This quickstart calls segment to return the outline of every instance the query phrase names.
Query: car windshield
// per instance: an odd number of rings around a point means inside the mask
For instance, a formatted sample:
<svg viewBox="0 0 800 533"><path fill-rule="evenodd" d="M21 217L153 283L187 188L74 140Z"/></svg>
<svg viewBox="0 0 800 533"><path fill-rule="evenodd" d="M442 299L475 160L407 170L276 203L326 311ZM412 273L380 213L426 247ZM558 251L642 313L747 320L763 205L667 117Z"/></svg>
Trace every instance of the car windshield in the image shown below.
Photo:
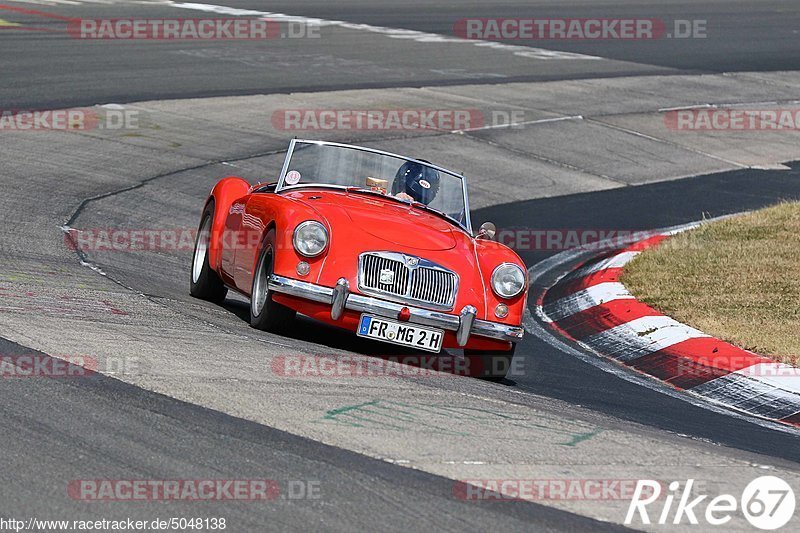
<svg viewBox="0 0 800 533"><path fill-rule="evenodd" d="M403 201L422 209L430 209L444 215L471 234L466 188L463 177L426 162L366 148L325 142L293 140L279 181L277 191L294 187L322 185L341 187L366 193L387 196Z"/></svg>

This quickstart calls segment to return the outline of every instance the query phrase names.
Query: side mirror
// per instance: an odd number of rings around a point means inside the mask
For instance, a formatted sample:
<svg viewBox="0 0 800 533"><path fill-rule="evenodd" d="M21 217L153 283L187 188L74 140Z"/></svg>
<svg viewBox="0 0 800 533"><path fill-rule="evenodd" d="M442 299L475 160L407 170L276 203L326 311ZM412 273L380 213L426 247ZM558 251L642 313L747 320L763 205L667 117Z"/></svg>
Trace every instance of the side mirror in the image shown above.
<svg viewBox="0 0 800 533"><path fill-rule="evenodd" d="M497 229L495 224L491 222L486 222L481 225L477 234L476 238L480 239L491 240L495 240Z"/></svg>

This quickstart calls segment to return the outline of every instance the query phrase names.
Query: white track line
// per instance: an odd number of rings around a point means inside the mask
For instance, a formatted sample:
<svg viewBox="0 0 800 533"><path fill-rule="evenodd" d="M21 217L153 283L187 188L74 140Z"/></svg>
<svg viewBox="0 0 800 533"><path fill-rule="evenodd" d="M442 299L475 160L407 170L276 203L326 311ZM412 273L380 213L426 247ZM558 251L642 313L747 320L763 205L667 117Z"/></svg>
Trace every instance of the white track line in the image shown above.
<svg viewBox="0 0 800 533"><path fill-rule="evenodd" d="M289 22L322 26L333 26L353 30L379 34L396 39L406 39L421 43L436 44L447 43L464 44L512 53L515 56L543 60L606 60L606 58L582 54L516 45L511 45L492 41L476 40L406 29L394 28L309 17L290 15L282 13L244 9L240 9L211 4L164 2L168 6L232 16L253 16L262 17L279 22Z"/></svg>
<svg viewBox="0 0 800 533"><path fill-rule="evenodd" d="M577 120L582 120L585 118L581 115L574 115L572 116L568 116L533 120L504 124L486 125L481 127L453 130L449 133L465 133L495 129L512 128L518 128L522 126L543 124L555 122Z"/></svg>

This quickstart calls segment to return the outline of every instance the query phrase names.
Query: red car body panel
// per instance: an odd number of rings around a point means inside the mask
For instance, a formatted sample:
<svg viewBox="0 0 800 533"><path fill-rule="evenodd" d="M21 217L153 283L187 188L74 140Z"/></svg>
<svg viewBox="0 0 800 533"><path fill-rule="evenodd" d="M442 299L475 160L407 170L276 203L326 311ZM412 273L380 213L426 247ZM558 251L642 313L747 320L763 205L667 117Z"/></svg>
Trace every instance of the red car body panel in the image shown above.
<svg viewBox="0 0 800 533"><path fill-rule="evenodd" d="M245 295L250 296L252 280L264 235L273 227L276 232L274 274L333 288L341 277L347 278L353 293L361 294L358 288L358 258L361 253L376 251L400 252L426 259L455 272L460 279L454 308L445 312L456 316L464 306L471 305L477 309L476 318L514 326L520 326L526 303L527 290L513 299L501 299L489 288L492 271L501 263L514 263L524 268L524 263L510 248L491 240L477 239L441 216L390 198L325 187L305 187L273 192L258 192L241 178L227 177L217 183L208 199L216 202L209 253L209 264L230 287ZM348 310L337 320L331 319L330 306L284 294L273 294L274 300L312 318L356 332L360 313ZM292 242L293 232L297 225L308 220L316 220L328 229L329 241L327 251L315 258L308 258L296 253ZM507 351L512 347L510 342L472 335L464 348ZM454 332L446 331L444 348L458 348ZM495 316L494 309L500 303L508 304L509 314L502 319ZM296 270L299 261L310 263L310 273L300 277Z"/></svg>

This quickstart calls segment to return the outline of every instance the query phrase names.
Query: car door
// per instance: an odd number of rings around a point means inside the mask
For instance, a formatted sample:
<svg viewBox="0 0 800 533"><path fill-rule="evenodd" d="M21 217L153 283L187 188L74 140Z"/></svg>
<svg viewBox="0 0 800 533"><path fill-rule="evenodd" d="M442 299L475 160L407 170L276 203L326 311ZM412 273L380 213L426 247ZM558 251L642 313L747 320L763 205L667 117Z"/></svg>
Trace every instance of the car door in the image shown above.
<svg viewBox="0 0 800 533"><path fill-rule="evenodd" d="M266 193L258 193L248 197L241 210L237 244L235 252L235 269L233 275L235 283L238 289L247 294L251 291L253 274L261 239L268 220L268 213Z"/></svg>
<svg viewBox="0 0 800 533"><path fill-rule="evenodd" d="M235 254L240 245L238 241L245 207L246 197L241 199L236 199L230 207L227 214L222 236L221 267L225 275L229 278L235 281L236 275Z"/></svg>

